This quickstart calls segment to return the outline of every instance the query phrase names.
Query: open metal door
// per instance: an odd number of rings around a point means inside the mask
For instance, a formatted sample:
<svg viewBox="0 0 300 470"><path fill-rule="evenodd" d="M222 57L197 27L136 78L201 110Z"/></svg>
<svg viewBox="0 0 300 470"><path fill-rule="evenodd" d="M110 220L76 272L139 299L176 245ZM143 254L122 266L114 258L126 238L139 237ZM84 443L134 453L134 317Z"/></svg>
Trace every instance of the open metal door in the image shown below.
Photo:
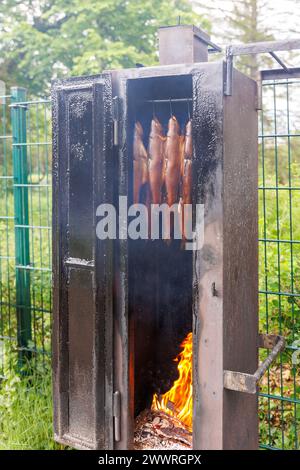
<svg viewBox="0 0 300 470"><path fill-rule="evenodd" d="M243 393L227 386L224 379L226 371L241 372L241 376L253 376L258 366L258 346L257 263L257 108L257 87L254 81L234 69L232 73L232 83L234 91L231 95L224 95L225 68L222 62L201 64L202 71L193 75L193 132L194 154L194 202L204 204L204 223L203 244L199 250L194 252L194 261L193 358L193 403L194 407L193 434L193 448L209 450L220 449L258 449L258 425L257 396L256 392Z"/></svg>
<svg viewBox="0 0 300 470"><path fill-rule="evenodd" d="M55 81L52 88L53 120L53 323L53 379L54 401L54 424L55 440L76 448L107 449L113 447L113 324L112 299L112 240L98 240L96 236L96 207L102 203L111 203L113 195L112 160L112 125L111 106L112 102L111 79L109 73L98 76Z"/></svg>

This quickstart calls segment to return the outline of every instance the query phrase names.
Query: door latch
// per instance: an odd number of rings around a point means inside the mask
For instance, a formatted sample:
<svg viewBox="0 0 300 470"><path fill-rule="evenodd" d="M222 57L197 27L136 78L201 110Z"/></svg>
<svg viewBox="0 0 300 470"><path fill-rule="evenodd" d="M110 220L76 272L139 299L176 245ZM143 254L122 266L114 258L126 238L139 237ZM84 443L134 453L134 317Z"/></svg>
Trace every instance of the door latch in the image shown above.
<svg viewBox="0 0 300 470"><path fill-rule="evenodd" d="M258 368L254 374L251 374L226 370L224 372L224 388L235 391L253 394L257 393L257 386L259 381L268 368L285 347L285 338L279 335L265 334L259 334L259 348L272 349L272 350L268 356Z"/></svg>

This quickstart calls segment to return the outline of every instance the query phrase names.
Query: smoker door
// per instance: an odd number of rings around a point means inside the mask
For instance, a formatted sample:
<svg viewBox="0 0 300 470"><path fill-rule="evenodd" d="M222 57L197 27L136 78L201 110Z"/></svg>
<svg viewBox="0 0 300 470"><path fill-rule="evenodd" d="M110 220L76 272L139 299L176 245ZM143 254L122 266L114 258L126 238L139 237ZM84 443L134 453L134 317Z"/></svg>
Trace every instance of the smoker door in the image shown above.
<svg viewBox="0 0 300 470"><path fill-rule="evenodd" d="M233 449L237 450L258 449L258 418L257 395L224 389L224 370L241 371L247 374L254 374L258 364L258 303L257 288L258 284L257 219L257 87L255 82L238 71L233 71L233 96L224 96L224 84L226 71L222 62L201 64L201 73L193 74L193 92L194 202L204 204L204 222L203 245L199 251L194 251L193 368L193 449Z"/></svg>
<svg viewBox="0 0 300 470"><path fill-rule="evenodd" d="M109 73L98 76L55 81L52 88L53 122L53 379L54 401L54 431L56 440L76 448L107 449L113 447L112 379L113 375L112 352L113 321L112 308L112 240L99 241L96 236L96 207L102 203L111 203L113 195L112 172L112 152L111 79Z"/></svg>

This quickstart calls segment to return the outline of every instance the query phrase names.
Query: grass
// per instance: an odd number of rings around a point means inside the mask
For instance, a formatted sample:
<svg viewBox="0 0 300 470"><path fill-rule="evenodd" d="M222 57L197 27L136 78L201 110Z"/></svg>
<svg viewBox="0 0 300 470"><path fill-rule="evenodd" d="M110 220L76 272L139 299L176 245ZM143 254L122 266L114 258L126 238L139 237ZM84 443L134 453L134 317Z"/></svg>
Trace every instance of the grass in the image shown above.
<svg viewBox="0 0 300 470"><path fill-rule="evenodd" d="M47 362L41 367L33 366L29 363L27 367L23 370L21 374L13 369L7 371L7 376L1 385L0 404L0 450L18 450L22 449L27 450L31 449L48 450L58 450L64 447L54 442L53 438L52 421L52 407L51 376L49 362Z"/></svg>
<svg viewBox="0 0 300 470"><path fill-rule="evenodd" d="M39 350L43 354L36 354L23 372L18 370L16 362L16 336L17 332L15 299L14 227L12 221L0 220L0 257L0 291L1 296L0 315L0 333L4 338L0 343L0 375L5 376L0 385L0 449L47 449L52 450L63 448L54 442L52 424L52 399L50 357L51 317L51 273L38 268L51 268L51 236L48 229L30 228L30 248L32 267L37 268L31 271L31 298L32 340L28 346L34 350ZM30 226L50 226L49 195L45 190L34 187L29 194ZM13 214L13 195L11 191L6 196L6 215ZM11 255L9 259L4 258L7 254Z"/></svg>
<svg viewBox="0 0 300 470"><path fill-rule="evenodd" d="M31 267L30 274L31 307L32 329L32 341L29 347L43 352L50 351L51 321L51 232L48 228L51 224L51 207L50 203L51 195L49 191L37 186L29 190L29 234ZM1 299L0 312L0 335L4 337L3 342L7 350L10 343L15 347L17 331L16 318L16 291L14 229L13 220L0 220L0 295ZM13 193L8 193L7 198L6 215L13 214ZM4 365L0 354L0 376Z"/></svg>

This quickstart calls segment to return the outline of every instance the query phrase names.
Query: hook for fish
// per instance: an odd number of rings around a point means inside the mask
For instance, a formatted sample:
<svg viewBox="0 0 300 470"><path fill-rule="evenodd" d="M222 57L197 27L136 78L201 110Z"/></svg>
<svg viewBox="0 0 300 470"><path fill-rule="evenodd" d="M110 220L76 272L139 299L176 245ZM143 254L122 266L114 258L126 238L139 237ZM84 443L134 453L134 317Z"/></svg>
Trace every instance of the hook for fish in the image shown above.
<svg viewBox="0 0 300 470"><path fill-rule="evenodd" d="M191 119L190 110L189 101L187 100L188 115L188 119L190 120Z"/></svg>
<svg viewBox="0 0 300 470"><path fill-rule="evenodd" d="M154 119L155 117L155 103L153 99L152 101L152 113Z"/></svg>
<svg viewBox="0 0 300 470"><path fill-rule="evenodd" d="M173 115L172 104L171 96L169 99L170 113L170 117L174 116Z"/></svg>

